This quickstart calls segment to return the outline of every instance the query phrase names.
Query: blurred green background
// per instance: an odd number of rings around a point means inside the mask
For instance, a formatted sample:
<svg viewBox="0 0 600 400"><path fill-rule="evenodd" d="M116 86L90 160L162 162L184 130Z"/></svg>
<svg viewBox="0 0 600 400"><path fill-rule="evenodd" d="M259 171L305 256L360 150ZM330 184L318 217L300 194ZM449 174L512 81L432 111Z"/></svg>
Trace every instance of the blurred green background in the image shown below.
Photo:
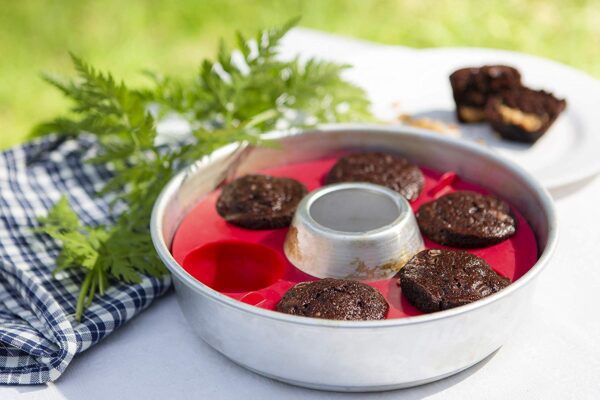
<svg viewBox="0 0 600 400"><path fill-rule="evenodd" d="M373 0L220 0L185 0L179 1L125 0L82 1L0 0L0 148L17 143L25 138L34 124L64 110L67 104L58 93L39 78L41 71L72 74L67 50L75 52L101 68L113 71L116 75L133 83L142 82L139 70L148 68L191 77L202 58L213 54L220 36L231 39L235 28L250 32L262 27L280 24L292 16L302 15L301 26L385 43L419 47L450 46L478 46L511 49L548 57L580 68L600 78L600 0L566 0L561 1L535 0Z"/></svg>

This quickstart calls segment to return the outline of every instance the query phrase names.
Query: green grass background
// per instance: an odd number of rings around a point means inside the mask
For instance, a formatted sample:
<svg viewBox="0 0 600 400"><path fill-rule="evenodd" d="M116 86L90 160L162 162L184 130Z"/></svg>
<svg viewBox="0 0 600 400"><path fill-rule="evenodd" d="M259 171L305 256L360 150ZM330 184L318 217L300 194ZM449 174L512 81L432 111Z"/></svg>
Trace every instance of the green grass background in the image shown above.
<svg viewBox="0 0 600 400"><path fill-rule="evenodd" d="M252 32L261 27L279 24L293 16L302 15L302 26L385 43L419 47L452 46L478 46L511 49L548 57L580 68L600 78L600 0L566 0L561 1L535 0L376 0L267 0L261 1L225 0L218 1L202 0L161 1L145 0L53 0L0 0L0 148L23 141L35 124L64 110L67 104L61 96L40 79L40 72L47 71L68 74L72 73L67 51L71 50L98 66L134 83L142 82L138 71L149 68L188 77L193 74L202 58L213 54L220 36L231 39L234 28Z"/></svg>

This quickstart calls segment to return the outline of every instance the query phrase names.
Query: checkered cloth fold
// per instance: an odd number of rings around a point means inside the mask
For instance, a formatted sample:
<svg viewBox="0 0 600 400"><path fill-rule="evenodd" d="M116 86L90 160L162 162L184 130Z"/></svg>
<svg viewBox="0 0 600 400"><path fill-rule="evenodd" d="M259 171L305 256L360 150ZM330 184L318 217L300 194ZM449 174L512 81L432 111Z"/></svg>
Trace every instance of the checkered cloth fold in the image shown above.
<svg viewBox="0 0 600 400"><path fill-rule="evenodd" d="M75 355L91 347L151 304L153 300L167 291L171 283L169 276L159 279L147 277L135 285L115 284L102 296L97 295L80 322L74 320L75 306L83 273L72 270L62 273L57 279L51 275L60 246L47 236L33 233L31 228L37 225L37 218L45 214L62 195L66 195L84 224L93 225L107 222L109 217L108 208L109 199L97 197L96 193L112 174L106 167L87 164L84 160L96 151L95 141L90 137L69 138L57 136L48 136L0 153L0 384L37 384L55 380L60 376Z"/></svg>

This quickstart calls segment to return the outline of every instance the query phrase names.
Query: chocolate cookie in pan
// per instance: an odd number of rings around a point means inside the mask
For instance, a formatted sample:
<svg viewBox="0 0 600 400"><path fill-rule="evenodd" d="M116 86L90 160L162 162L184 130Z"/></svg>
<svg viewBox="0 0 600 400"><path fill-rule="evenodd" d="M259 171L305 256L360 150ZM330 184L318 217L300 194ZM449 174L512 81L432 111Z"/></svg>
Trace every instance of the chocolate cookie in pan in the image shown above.
<svg viewBox="0 0 600 400"><path fill-rule="evenodd" d="M281 228L289 226L299 202L308 192L305 186L294 179L261 175L245 175L224 186L216 204L217 212L229 223L249 229L270 229Z"/></svg>
<svg viewBox="0 0 600 400"><path fill-rule="evenodd" d="M520 142L533 143L542 137L566 107L566 101L555 97L551 93L544 91L538 91L522 87L500 93L489 101L486 107L486 117L493 129L506 139Z"/></svg>
<svg viewBox="0 0 600 400"><path fill-rule="evenodd" d="M456 104L456 112L458 120L465 123L480 122L486 119L485 110L486 105L490 97L502 91L521 86L521 77L519 72L514 68L502 65L486 65L488 66L466 68L460 69L450 75L450 81L452 88L454 100Z"/></svg>
<svg viewBox="0 0 600 400"><path fill-rule="evenodd" d="M415 214L422 233L427 237L437 243L449 246L465 248L485 247L501 242L516 233L516 222L510 212L510 208L507 203L494 196L480 194L468 191L459 191L447 194L433 201L422 205Z"/></svg>
<svg viewBox="0 0 600 400"><path fill-rule="evenodd" d="M439 311L456 307L476 301L497 292L510 284L510 280L496 273L483 259L464 251L436 250L423 250L413 257L399 272L399 280L402 292L409 302L420 310L427 313Z"/></svg>
<svg viewBox="0 0 600 400"><path fill-rule="evenodd" d="M374 320L385 319L389 306L386 300L377 289L362 283L351 280L326 278L318 281L298 283L288 291L277 305L277 311L289 314L316 318L340 320Z"/></svg>
<svg viewBox="0 0 600 400"><path fill-rule="evenodd" d="M375 152L353 154L340 158L329 172L326 178L326 184L345 182L366 182L381 185L389 188L403 195L407 200L412 201L418 197L422 190L425 182L423 174L419 168L404 158L391 154Z"/></svg>

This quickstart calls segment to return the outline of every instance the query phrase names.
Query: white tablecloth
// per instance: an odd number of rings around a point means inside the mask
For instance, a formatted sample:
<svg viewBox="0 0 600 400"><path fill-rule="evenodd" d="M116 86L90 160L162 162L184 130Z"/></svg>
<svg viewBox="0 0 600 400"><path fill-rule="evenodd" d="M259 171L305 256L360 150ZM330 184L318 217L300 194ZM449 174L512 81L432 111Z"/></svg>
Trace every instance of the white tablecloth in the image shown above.
<svg viewBox="0 0 600 400"><path fill-rule="evenodd" d="M600 179L595 179L554 192L559 218L560 242L553 261L539 279L535 297L534 314L499 351L473 368L441 381L415 388L369 395L319 392L295 387L264 378L237 366L196 338L185 321L172 294L163 299L101 343L76 358L56 383L43 386L15 387L0 387L0 399L236 399L280 399L363 398L367 397L419 399L424 398L464 399L468 398L505 399L600 399L600 259L597 255L600 251ZM380 114L385 113L386 106L394 98L386 83L377 81L376 67L381 63L397 62L400 67L404 56L413 50L373 44L305 30L294 30L286 40L284 48L287 54L301 53L352 63L355 67L348 75L367 88Z"/></svg>

